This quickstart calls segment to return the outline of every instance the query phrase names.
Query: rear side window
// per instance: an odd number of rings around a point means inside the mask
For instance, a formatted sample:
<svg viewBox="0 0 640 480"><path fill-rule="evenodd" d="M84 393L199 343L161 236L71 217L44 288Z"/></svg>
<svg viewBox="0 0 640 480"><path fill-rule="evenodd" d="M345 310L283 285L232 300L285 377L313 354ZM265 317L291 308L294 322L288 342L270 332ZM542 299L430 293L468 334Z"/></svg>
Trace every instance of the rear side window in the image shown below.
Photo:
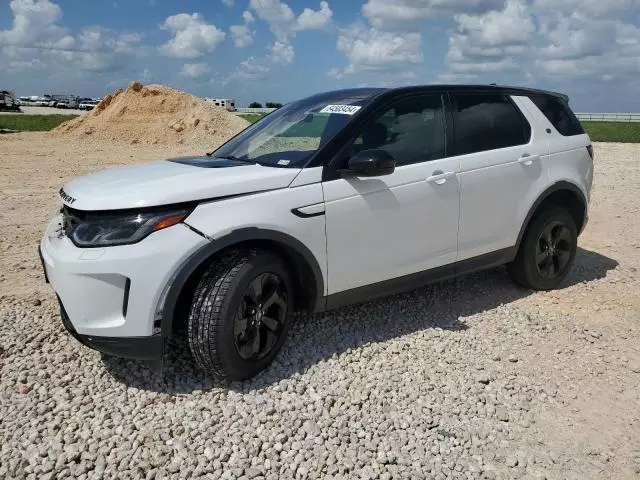
<svg viewBox="0 0 640 480"><path fill-rule="evenodd" d="M530 140L531 128L526 119L508 97L498 94L452 94L454 114L455 146L456 154L460 155L526 144Z"/></svg>
<svg viewBox="0 0 640 480"><path fill-rule="evenodd" d="M534 95L530 97L533 102L543 113L546 117L563 136L571 136L584 134L585 132L577 118L571 110L567 103L563 99L547 95Z"/></svg>

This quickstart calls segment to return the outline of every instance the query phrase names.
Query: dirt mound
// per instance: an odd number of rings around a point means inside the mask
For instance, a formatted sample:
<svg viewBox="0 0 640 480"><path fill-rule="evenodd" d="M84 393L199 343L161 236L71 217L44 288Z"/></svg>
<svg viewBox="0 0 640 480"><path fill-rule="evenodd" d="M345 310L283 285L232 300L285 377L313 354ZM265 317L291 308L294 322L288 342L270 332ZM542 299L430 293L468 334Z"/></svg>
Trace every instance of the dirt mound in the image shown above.
<svg viewBox="0 0 640 480"><path fill-rule="evenodd" d="M52 131L54 135L70 135L81 138L92 138L137 144L156 144L165 145L178 144L201 145L207 148L216 147L250 125L246 120L189 94L161 85L144 85L134 81L124 92L119 89L106 97L89 114L64 123Z"/></svg>

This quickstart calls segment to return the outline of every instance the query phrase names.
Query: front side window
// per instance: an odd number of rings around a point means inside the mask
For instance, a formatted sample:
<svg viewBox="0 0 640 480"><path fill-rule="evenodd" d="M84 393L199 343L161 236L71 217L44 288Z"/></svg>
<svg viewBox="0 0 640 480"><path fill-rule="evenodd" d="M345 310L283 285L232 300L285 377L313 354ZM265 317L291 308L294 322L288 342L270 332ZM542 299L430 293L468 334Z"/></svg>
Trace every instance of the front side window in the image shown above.
<svg viewBox="0 0 640 480"><path fill-rule="evenodd" d="M531 135L531 127L520 111L505 95L497 94L452 94L454 112L455 148L457 155L461 155L527 144Z"/></svg>
<svg viewBox="0 0 640 480"><path fill-rule="evenodd" d="M345 91L318 95L288 104L276 110L246 129L213 153L214 157L257 163L262 165L285 168L302 168L318 150L351 121L358 112L369 104L374 92L366 90L361 92Z"/></svg>
<svg viewBox="0 0 640 480"><path fill-rule="evenodd" d="M366 124L351 145L351 150L348 156L352 156L364 150L375 149L385 150L393 156L397 166L406 165L443 158L445 154L445 120L441 94L435 94L403 98L397 101L389 108L376 118Z"/></svg>

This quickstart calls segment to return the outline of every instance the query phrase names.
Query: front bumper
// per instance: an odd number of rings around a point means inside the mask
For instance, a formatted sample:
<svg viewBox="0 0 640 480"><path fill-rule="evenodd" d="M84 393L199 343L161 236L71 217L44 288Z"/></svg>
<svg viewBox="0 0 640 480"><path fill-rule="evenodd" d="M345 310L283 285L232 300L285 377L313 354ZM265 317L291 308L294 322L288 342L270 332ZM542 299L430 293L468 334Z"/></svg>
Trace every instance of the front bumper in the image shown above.
<svg viewBox="0 0 640 480"><path fill-rule="evenodd" d="M77 341L90 348L106 354L118 357L140 360L157 360L161 359L163 354L164 340L161 334L158 334L146 337L98 337L78 334L68 316L60 298L58 298L62 323L65 328Z"/></svg>
<svg viewBox="0 0 640 480"><path fill-rule="evenodd" d="M100 248L77 248L66 236L57 234L55 218L40 243L40 253L46 278L59 298L65 326L83 344L112 355L134 358L145 358L161 350L161 332L158 314L162 306L162 298L174 274L186 259L208 241L183 225L177 225L154 233L137 244Z"/></svg>

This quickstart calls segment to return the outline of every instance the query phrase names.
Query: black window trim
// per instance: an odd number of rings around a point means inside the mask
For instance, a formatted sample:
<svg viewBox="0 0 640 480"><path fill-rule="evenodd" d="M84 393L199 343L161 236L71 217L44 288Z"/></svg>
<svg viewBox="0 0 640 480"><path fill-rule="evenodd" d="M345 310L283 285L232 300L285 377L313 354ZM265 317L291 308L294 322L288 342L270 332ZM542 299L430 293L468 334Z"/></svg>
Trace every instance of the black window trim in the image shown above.
<svg viewBox="0 0 640 480"><path fill-rule="evenodd" d="M512 98L516 94L505 91L499 91L484 89L477 90L467 90L463 91L447 92L449 100L451 131L451 157L468 155L505 149L506 148L516 148L531 144L533 136L533 127L525 115ZM521 144L498 148L466 153L458 153L457 146L455 140L455 117L454 113L456 104L453 97L458 95L462 96L477 95L488 95L501 96L507 100L513 107L519 115L529 127L529 135L527 141Z"/></svg>
<svg viewBox="0 0 640 480"><path fill-rule="evenodd" d="M318 153L323 162L322 182L324 182L341 178L336 167L335 162L346 145L355 138L369 121L387 110L395 103L406 98L411 98L440 95L445 121L445 150L443 158L448 158L449 152L452 145L452 134L449 115L447 114L448 100L448 93L446 89L439 90L427 89L409 92L397 92L391 91L380 94L377 100L368 106L367 111L361 112L357 121L351 124L335 137Z"/></svg>

